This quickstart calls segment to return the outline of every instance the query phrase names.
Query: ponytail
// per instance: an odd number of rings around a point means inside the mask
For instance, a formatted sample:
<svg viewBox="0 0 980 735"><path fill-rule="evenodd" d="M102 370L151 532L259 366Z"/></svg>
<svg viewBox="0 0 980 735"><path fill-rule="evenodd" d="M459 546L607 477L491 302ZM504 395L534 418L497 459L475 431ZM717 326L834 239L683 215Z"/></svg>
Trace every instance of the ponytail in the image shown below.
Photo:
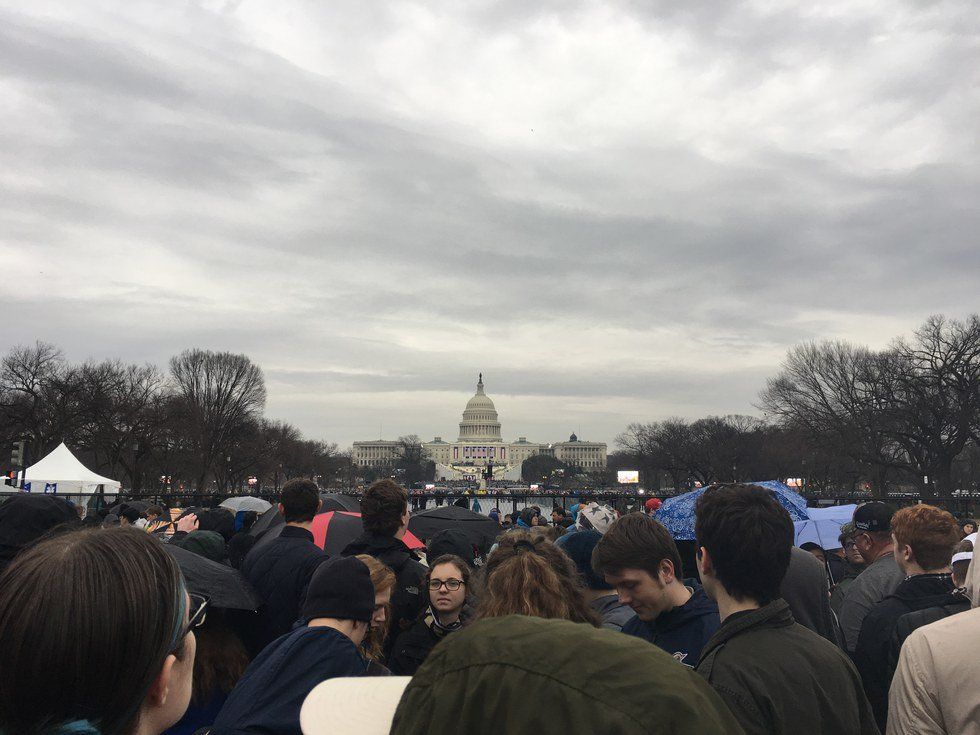
<svg viewBox="0 0 980 735"><path fill-rule="evenodd" d="M487 562L484 589L480 601L478 617L498 617L514 614L568 620L598 625L598 618L586 602L584 591L576 570L570 559L550 541L542 536L536 538L525 532L514 532L506 534Z"/></svg>

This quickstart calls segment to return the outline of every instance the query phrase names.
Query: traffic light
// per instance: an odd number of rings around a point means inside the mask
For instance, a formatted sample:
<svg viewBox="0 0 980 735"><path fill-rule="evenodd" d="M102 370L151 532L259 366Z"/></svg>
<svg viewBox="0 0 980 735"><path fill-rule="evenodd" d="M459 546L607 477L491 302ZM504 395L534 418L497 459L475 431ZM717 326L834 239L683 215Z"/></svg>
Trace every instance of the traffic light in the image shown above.
<svg viewBox="0 0 980 735"><path fill-rule="evenodd" d="M14 443L10 458L11 466L18 468L23 468L25 445L25 440L20 440Z"/></svg>

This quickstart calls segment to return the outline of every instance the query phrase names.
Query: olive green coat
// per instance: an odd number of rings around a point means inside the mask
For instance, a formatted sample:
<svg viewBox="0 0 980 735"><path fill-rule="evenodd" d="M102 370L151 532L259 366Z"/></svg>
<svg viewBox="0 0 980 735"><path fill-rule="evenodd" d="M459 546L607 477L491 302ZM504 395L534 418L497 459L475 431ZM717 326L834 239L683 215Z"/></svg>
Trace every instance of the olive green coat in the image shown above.
<svg viewBox="0 0 980 735"><path fill-rule="evenodd" d="M599 733L615 735L694 733L701 735L739 734L743 732L727 708L701 677L649 642L617 632L575 623L521 616L482 620L439 642L407 687L396 712L391 735L492 735Z"/></svg>

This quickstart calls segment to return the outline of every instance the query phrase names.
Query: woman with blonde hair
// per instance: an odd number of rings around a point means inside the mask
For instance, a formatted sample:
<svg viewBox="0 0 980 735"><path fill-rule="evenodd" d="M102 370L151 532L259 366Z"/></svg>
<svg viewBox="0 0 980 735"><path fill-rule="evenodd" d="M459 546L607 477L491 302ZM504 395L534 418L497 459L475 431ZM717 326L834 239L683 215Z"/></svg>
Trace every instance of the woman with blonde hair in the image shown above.
<svg viewBox="0 0 980 735"><path fill-rule="evenodd" d="M485 569L485 578L478 608L478 618L500 617L515 614L567 620L599 626L599 619L589 606L584 589L576 568L568 556L545 537L522 531L505 534L488 559Z"/></svg>
<svg viewBox="0 0 980 735"><path fill-rule="evenodd" d="M375 606L369 631L359 648L361 653L368 662L367 675L390 675L390 671L381 663L383 645L388 634L390 603L392 593L396 579L394 572L386 565L368 554L360 554L355 557L368 567L372 584L375 590Z"/></svg>

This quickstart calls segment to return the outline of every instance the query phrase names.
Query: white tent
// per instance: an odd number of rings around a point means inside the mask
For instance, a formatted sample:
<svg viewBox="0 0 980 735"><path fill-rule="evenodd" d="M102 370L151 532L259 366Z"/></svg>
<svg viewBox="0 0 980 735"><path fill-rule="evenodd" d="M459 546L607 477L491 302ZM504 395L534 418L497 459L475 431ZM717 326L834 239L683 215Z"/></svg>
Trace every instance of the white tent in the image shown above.
<svg viewBox="0 0 980 735"><path fill-rule="evenodd" d="M27 468L24 481L31 483L31 492L37 493L52 492L59 495L96 495L102 489L106 495L117 495L121 487L119 482L99 475L86 468L70 451L63 442L49 454L33 465Z"/></svg>

